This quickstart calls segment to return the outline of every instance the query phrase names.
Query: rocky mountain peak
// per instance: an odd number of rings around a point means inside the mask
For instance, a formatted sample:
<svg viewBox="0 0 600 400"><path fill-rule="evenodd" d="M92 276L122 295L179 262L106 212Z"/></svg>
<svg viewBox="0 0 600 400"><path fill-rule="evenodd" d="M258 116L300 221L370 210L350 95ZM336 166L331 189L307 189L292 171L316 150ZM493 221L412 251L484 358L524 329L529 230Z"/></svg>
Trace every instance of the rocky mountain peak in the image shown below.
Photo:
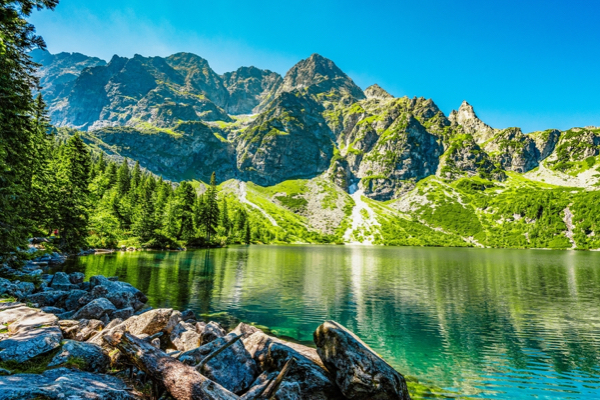
<svg viewBox="0 0 600 400"><path fill-rule="evenodd" d="M364 94L360 88L332 61L320 55L315 53L308 58L299 62L290 69L283 80L283 85L278 92L289 92L295 90L308 90L313 94L317 94L329 92L333 90L346 93L358 100L365 98Z"/></svg>
<svg viewBox="0 0 600 400"><path fill-rule="evenodd" d="M382 100L395 98L377 84L373 84L366 89L364 93L368 99L380 99Z"/></svg>
<svg viewBox="0 0 600 400"><path fill-rule="evenodd" d="M479 119L473 108L465 99L457 111L453 110L450 114L448 118L453 124L462 126L462 129L465 133L470 134L474 137L476 143L480 144L492 138L498 130L491 127Z"/></svg>

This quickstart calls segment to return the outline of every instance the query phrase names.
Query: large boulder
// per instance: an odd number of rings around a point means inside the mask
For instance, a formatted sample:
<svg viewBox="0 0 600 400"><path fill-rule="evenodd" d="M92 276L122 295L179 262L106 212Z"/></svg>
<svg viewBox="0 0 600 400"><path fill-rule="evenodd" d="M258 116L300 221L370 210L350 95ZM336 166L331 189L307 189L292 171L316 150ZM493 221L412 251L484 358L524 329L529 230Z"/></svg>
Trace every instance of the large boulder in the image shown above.
<svg viewBox="0 0 600 400"><path fill-rule="evenodd" d="M70 364L75 364L80 370L91 372L106 372L110 364L110 359L107 355L103 353L102 349L99 345L72 340L65 340L59 353L55 355L47 367L66 366Z"/></svg>
<svg viewBox="0 0 600 400"><path fill-rule="evenodd" d="M122 291L108 292L104 297L113 303L117 309L129 308L132 307L132 301L134 301L133 294L129 292L120 290Z"/></svg>
<svg viewBox="0 0 600 400"><path fill-rule="evenodd" d="M217 322L211 321L207 324L200 322L196 324L196 329L198 333L199 333L201 337L201 341L202 345L209 343L219 338L223 337L227 334L226 330L222 327Z"/></svg>
<svg viewBox="0 0 600 400"><path fill-rule="evenodd" d="M86 291L77 289L79 290L73 290L69 292L65 299L61 303L67 311L75 311L84 306L93 300Z"/></svg>
<svg viewBox="0 0 600 400"><path fill-rule="evenodd" d="M131 296L132 307L136 310L141 309L148 299L142 292L134 287L130 284L125 282L113 281L103 276L94 276L90 278L90 287L92 288L99 285L105 286L109 292L117 292L122 291L129 292Z"/></svg>
<svg viewBox="0 0 600 400"><path fill-rule="evenodd" d="M59 318L52 314L48 314L38 310L35 310L35 313L26 316L10 324L8 328L9 334L13 335L18 333L43 327L56 326Z"/></svg>
<svg viewBox="0 0 600 400"><path fill-rule="evenodd" d="M80 272L75 272L70 274L69 275L69 280L72 284L79 285L83 283L85 276L85 274Z"/></svg>
<svg viewBox="0 0 600 400"><path fill-rule="evenodd" d="M137 316L136 320L128 328L129 332L137 336L144 334L152 335L164 330L169 322L173 309L154 309Z"/></svg>
<svg viewBox="0 0 600 400"><path fill-rule="evenodd" d="M60 346L61 341L63 337L61 332L58 327L53 326L25 331L0 341L0 361L9 361L24 362L38 355L43 354Z"/></svg>
<svg viewBox="0 0 600 400"><path fill-rule="evenodd" d="M42 399L73 399L108 400L136 400L141 399L120 379L107 375L91 373L63 368L46 370L43 374L21 374L6 376L0 376L0 399L9 400Z"/></svg>
<svg viewBox="0 0 600 400"><path fill-rule="evenodd" d="M335 381L345 397L351 400L409 400L410 398L404 377L389 365L354 334L343 326L334 321L325 321L314 333L314 341L317 346L317 352L327 368L335 377Z"/></svg>
<svg viewBox="0 0 600 400"><path fill-rule="evenodd" d="M115 306L111 302L104 298L99 298L92 301L77 311L73 317L73 319L95 319L99 320L106 314L116 310Z"/></svg>
<svg viewBox="0 0 600 400"><path fill-rule="evenodd" d="M200 373L232 392L239 393L244 391L249 388L260 372L256 363L240 341L238 341L219 354L208 362ZM235 332L228 335L217 339L200 347L187 351L180 356L178 360L191 365L196 365L209 354L224 345L235 337Z"/></svg>
<svg viewBox="0 0 600 400"><path fill-rule="evenodd" d="M132 307L126 307L128 308L118 309L109 314L111 320L114 319L120 319L125 320L129 318L134 315L134 311Z"/></svg>
<svg viewBox="0 0 600 400"><path fill-rule="evenodd" d="M278 376L278 372L262 372L253 383L251 388L239 399L243 400L252 400L258 398L266 389ZM280 400L302 400L304 399L300 385L298 382L290 381L286 378L280 385L275 395L275 399ZM324 396L322 400L328 400Z"/></svg>
<svg viewBox="0 0 600 400"><path fill-rule="evenodd" d="M261 331L257 331L246 338L242 340L246 349L260 367L264 373L279 372L290 358L294 358L295 362L288 372L286 380L289 384L296 383L286 389L282 387L277 393L277 399L287 398L286 391L291 390L295 393L299 392L299 397L290 397L294 398L311 400L342 399L342 395L315 350L302 345L288 342L267 335Z"/></svg>
<svg viewBox="0 0 600 400"><path fill-rule="evenodd" d="M170 339L177 349L181 351L186 351L194 349L199 347L201 342L201 337L199 333L195 329L194 325L182 321L178 323L172 331L170 335Z"/></svg>
<svg viewBox="0 0 600 400"><path fill-rule="evenodd" d="M46 291L40 292L27 296L27 301L36 304L40 307L49 306L55 306L59 302L68 296L68 292L64 291L55 290Z"/></svg>
<svg viewBox="0 0 600 400"><path fill-rule="evenodd" d="M74 289L78 289L78 286L71 283L69 275L63 272L55 273L51 282L49 286L55 290L68 291Z"/></svg>
<svg viewBox="0 0 600 400"><path fill-rule="evenodd" d="M62 331L65 338L72 339L79 341L85 341L89 339L101 331L104 325L101 321L92 319L92 320L82 319L78 321L72 320L67 320L59 321L59 326Z"/></svg>

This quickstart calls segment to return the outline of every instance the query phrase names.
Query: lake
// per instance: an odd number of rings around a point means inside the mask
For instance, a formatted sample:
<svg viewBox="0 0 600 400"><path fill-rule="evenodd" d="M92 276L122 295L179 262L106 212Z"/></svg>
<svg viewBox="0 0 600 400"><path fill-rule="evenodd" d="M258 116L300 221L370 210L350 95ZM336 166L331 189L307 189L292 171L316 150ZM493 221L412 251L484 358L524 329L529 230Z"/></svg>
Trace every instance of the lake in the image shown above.
<svg viewBox="0 0 600 400"><path fill-rule="evenodd" d="M242 246L181 252L133 252L86 256L67 261L62 270L84 272L88 278L93 275L118 276L146 293L152 307L189 308L200 314L226 312L244 321L268 326L277 334L291 337L302 342L311 342L314 329L326 319L334 319L352 330L400 372L444 389L449 396L508 399L527 398L550 399L581 399L600 398L600 253L564 251L348 246Z"/></svg>

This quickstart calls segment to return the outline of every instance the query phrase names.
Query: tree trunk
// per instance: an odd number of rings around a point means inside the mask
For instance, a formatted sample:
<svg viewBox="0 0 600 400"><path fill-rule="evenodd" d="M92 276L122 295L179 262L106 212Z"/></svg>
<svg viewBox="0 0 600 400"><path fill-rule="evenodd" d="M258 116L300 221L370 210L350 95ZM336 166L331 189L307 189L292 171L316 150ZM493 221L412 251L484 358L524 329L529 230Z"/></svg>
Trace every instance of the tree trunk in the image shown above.
<svg viewBox="0 0 600 400"><path fill-rule="evenodd" d="M105 342L118 349L133 363L141 370L148 374L153 380L163 385L175 400L238 400L238 396L228 391L221 386L200 374L193 367L188 366L169 356L161 350L154 347L149 343L126 332L122 335L118 334L111 336L105 336Z"/></svg>

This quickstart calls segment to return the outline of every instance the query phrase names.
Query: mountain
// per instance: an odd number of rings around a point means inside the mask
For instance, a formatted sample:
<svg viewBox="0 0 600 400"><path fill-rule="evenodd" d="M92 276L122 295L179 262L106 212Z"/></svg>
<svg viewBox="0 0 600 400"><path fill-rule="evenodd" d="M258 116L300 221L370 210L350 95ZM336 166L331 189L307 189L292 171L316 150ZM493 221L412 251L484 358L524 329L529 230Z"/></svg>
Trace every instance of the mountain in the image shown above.
<svg viewBox="0 0 600 400"><path fill-rule="evenodd" d="M87 143L113 158L138 160L145 169L174 181L187 180L208 181L213 170L224 189L274 224L294 226L294 231L336 235L336 240L393 244L506 246L511 247L594 247L597 220L585 208L586 196L596 196L600 180L600 127L587 127L526 133L515 127L503 129L493 128L481 120L467 101L446 116L431 99L395 97L376 84L362 90L333 61L316 54L298 62L283 77L274 72L246 66L219 76L202 57L184 52L167 57L113 57L109 62L75 53L53 55L38 50L31 55L40 65L39 74L54 126L81 130ZM509 227L515 235L505 236ZM579 226L586 235L575 233Z"/></svg>

